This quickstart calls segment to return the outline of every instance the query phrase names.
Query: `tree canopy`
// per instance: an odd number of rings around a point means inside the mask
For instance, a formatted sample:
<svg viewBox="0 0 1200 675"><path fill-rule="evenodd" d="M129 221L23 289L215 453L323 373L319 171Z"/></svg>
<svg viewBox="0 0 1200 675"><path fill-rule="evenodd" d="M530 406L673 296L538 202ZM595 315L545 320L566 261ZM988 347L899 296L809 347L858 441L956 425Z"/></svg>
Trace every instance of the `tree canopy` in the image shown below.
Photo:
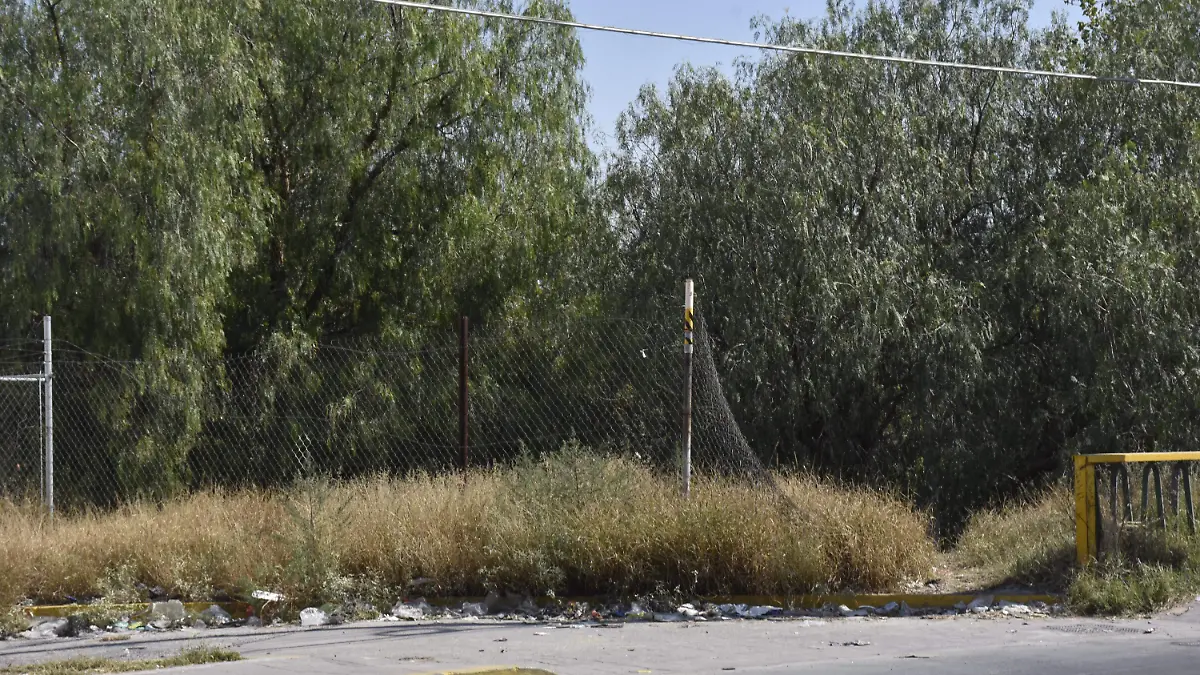
<svg viewBox="0 0 1200 675"><path fill-rule="evenodd" d="M1179 89L1075 82L789 55L742 64L734 80L714 71L682 67L665 93L646 88L621 122L619 155L609 170L607 195L630 255L630 298L688 275L698 278L712 332L725 355L726 391L757 451L786 465L806 465L852 477L897 482L953 519L976 505L1054 477L1070 453L1189 446L1197 438L1196 240L1199 95ZM786 20L762 27L774 42L942 60L1196 80L1200 75L1196 7L1188 2L1119 2L1086 6L1087 21L1077 30L1059 22L1043 32L1030 30L1025 3L952 1L872 3L859 12L837 1L819 24Z"/></svg>
<svg viewBox="0 0 1200 675"><path fill-rule="evenodd" d="M579 42L570 30L405 10L366 2L2 0L0 18L0 335L24 335L45 311L74 343L112 357L140 359L138 385L110 415L151 400L176 432L145 450L183 460L206 421L204 403L223 383L221 360L266 349L294 351L317 341L365 336L414 345L464 312L486 325L560 312L675 321L680 280L694 277L730 405L752 447L766 462L898 486L934 508L949 532L967 511L1059 476L1071 452L1189 448L1200 436L1198 401L1200 92L1169 87L1057 80L782 53L740 63L734 76L682 64L664 92L647 86L621 119L616 150L602 163L585 144L587 91ZM1107 75L1200 80L1200 9L1193 0L1082 0L1083 22L1033 29L1024 0L891 0L863 5L834 0L821 21L761 20L757 28L773 43ZM561 1L469 3L546 16L570 16Z"/></svg>

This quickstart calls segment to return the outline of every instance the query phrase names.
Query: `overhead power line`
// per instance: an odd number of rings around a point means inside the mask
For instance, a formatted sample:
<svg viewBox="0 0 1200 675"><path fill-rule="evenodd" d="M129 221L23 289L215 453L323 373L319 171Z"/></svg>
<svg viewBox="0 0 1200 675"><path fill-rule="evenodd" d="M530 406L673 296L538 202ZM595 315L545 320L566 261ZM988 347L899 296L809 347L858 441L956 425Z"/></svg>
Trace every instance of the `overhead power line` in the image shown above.
<svg viewBox="0 0 1200 675"><path fill-rule="evenodd" d="M1139 85L1157 85L1200 89L1200 82L1193 82L1161 79L1095 75L1082 73L1060 72L1015 67L995 66L842 51L687 35L584 23L580 22L439 5L405 0L374 0L379 3L415 9L564 27L586 30L699 43L781 52L943 68L1030 76Z"/></svg>

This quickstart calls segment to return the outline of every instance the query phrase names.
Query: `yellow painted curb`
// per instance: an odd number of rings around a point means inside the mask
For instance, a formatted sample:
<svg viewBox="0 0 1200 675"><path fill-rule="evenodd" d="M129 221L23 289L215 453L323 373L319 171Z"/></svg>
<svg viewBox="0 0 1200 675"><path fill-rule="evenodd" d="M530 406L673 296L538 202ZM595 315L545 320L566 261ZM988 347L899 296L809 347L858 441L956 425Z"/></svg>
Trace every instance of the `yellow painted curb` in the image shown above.
<svg viewBox="0 0 1200 675"><path fill-rule="evenodd" d="M31 606L22 608L25 613L31 617L54 618L63 618L84 613L89 611L102 610L133 615L148 614L151 608L151 603L135 603L133 604L96 604L92 605L80 604ZM247 603L235 602L187 602L182 604L189 613L198 614L214 605L223 608L233 619L245 619L254 612L253 607Z"/></svg>
<svg viewBox="0 0 1200 675"><path fill-rule="evenodd" d="M968 604L979 597L991 597L993 602L1004 601L1019 604L1030 604L1036 602L1052 605L1061 601L1061 597L1044 594L1003 593L975 593L971 594L875 594L853 595L814 595L802 596L793 601L792 607L803 609L815 609L830 605L844 605L854 610L862 606L881 607L889 603L906 604L913 609L951 609L960 604Z"/></svg>
<svg viewBox="0 0 1200 675"><path fill-rule="evenodd" d="M474 668L430 671L414 674L418 675L500 675L504 673L519 673L523 674L536 673L548 673L548 671L533 669L526 669L515 666L485 666Z"/></svg>
<svg viewBox="0 0 1200 675"><path fill-rule="evenodd" d="M722 596L698 598L701 602L716 604L742 604L750 606L775 606L787 609L818 609L830 605L834 606L843 605L853 609L865 606L882 607L893 601L898 604L905 603L912 609L951 609L960 603L967 604L980 597L991 597L993 602L1005 601L1018 604L1030 604L1038 601L1050 605L1063 602L1063 597L1054 594L1010 592L979 591L971 593L939 594L910 593L860 594L837 593L825 594L808 594L796 596ZM585 602L599 606L610 603L612 599L596 598L568 598L566 602Z"/></svg>
<svg viewBox="0 0 1200 675"><path fill-rule="evenodd" d="M1005 601L1018 604L1044 603L1050 605L1062 602L1062 596L1049 594L990 592L947 594L900 593L894 594L813 594L797 596L728 596L701 599L714 604L743 604L753 606L776 606L786 609L817 609L830 605L844 605L852 609L868 606L879 608L891 603L905 604L914 609L951 609L960 604L968 604L979 597L991 597L993 602ZM24 607L24 612L33 617L60 618L98 609L127 612L133 615L149 613L150 603L112 605L53 605ZM235 619L244 619L255 611L251 604L239 602L190 602L182 604L188 612L198 614L214 604L225 610ZM428 600L432 604L445 607L458 606L465 602L477 602L482 598L442 598ZM589 597L563 599L565 603L587 603L597 606L609 604L611 599Z"/></svg>

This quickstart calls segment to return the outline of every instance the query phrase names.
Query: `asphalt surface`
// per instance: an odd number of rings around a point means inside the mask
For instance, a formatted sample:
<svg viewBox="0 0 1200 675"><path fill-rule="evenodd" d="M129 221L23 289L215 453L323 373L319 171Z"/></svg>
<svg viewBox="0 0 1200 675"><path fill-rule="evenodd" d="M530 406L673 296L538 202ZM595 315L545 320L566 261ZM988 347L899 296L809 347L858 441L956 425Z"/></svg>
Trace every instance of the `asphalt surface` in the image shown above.
<svg viewBox="0 0 1200 675"><path fill-rule="evenodd" d="M179 668L177 672L224 672L246 675L274 673L339 674L383 673L408 675L515 666L548 670L557 675L711 673L785 674L790 673L851 673L1055 675L1099 675L1145 671L1161 675L1200 673L1200 603L1153 619L1112 621L1063 618L940 617L936 618L744 620L691 623L631 623L615 627L456 621L440 623L366 622L334 627L191 630L134 636L128 641L102 642L94 638L62 639L19 639L0 642L0 666L84 656L151 659L202 645L233 648L247 659L241 662Z"/></svg>

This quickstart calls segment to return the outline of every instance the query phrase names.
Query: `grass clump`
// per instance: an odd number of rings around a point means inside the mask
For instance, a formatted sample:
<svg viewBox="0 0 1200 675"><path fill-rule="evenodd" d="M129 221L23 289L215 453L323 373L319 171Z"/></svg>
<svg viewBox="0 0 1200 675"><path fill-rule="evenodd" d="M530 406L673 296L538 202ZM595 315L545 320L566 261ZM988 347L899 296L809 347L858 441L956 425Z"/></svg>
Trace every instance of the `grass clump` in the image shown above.
<svg viewBox="0 0 1200 675"><path fill-rule="evenodd" d="M143 671L163 668L237 661L242 659L241 655L233 651L203 647L184 651L175 656L158 659L134 660L125 660L97 657L82 657L34 664L9 666L0 669L0 673L6 674L41 675L84 675Z"/></svg>
<svg viewBox="0 0 1200 675"><path fill-rule="evenodd" d="M821 589L886 590L927 574L935 553L923 514L883 492L840 487L809 477L780 478L781 487L799 508L795 514L782 510L768 489L720 479L697 481L690 500L680 499L675 481L634 461L572 452L502 470L474 472L467 477L426 475L303 484L287 492L210 492L158 505L133 504L108 513L88 512L46 520L35 510L0 506L0 577L11 599L28 597L50 602L112 594L115 579L125 586L161 587L176 598L204 600L219 592L244 598L254 587L280 591L302 606L351 599L394 600L416 579L425 580L420 591L428 595L477 595L492 590L539 594L637 594L669 589L698 594L789 594Z"/></svg>
<svg viewBox="0 0 1200 675"><path fill-rule="evenodd" d="M1074 502L1072 493L1065 487L1058 486L1049 489L1026 501L1012 504L1002 509L979 512L970 519L955 548L955 563L961 567L976 570L984 586L999 586L1011 584L1062 589L1069 582L1075 566Z"/></svg>
<svg viewBox="0 0 1200 675"><path fill-rule="evenodd" d="M983 586L1018 584L1065 592L1067 604L1075 612L1088 615L1118 615L1143 614L1158 611L1194 595L1200 587L1200 539L1183 535L1181 523L1170 520L1165 531L1152 522L1122 524L1116 533L1117 523L1108 517L1104 523L1108 546L1101 553L1101 561L1080 568L1076 562L1073 495L1064 487L1055 487L1025 502L994 511L978 513L969 522L954 552L954 561L960 568L975 568Z"/></svg>
<svg viewBox="0 0 1200 675"><path fill-rule="evenodd" d="M1093 565L1079 572L1071 582L1067 595L1070 608L1077 613L1088 615L1123 615L1152 613L1178 602L1188 595L1192 594L1197 586L1197 579L1194 573L1160 565L1146 564L1138 562L1131 565Z"/></svg>
<svg viewBox="0 0 1200 675"><path fill-rule="evenodd" d="M1071 581L1068 591L1068 603L1074 611L1085 614L1126 615L1150 613L1173 605L1195 595L1200 586L1200 542L1194 537L1185 536L1178 527L1181 523L1169 522L1167 531L1143 525L1121 527L1118 549L1099 562L1080 570Z"/></svg>
<svg viewBox="0 0 1200 675"><path fill-rule="evenodd" d="M29 628L29 623L23 611L17 607L4 608L0 607L0 639L11 637L23 632Z"/></svg>

